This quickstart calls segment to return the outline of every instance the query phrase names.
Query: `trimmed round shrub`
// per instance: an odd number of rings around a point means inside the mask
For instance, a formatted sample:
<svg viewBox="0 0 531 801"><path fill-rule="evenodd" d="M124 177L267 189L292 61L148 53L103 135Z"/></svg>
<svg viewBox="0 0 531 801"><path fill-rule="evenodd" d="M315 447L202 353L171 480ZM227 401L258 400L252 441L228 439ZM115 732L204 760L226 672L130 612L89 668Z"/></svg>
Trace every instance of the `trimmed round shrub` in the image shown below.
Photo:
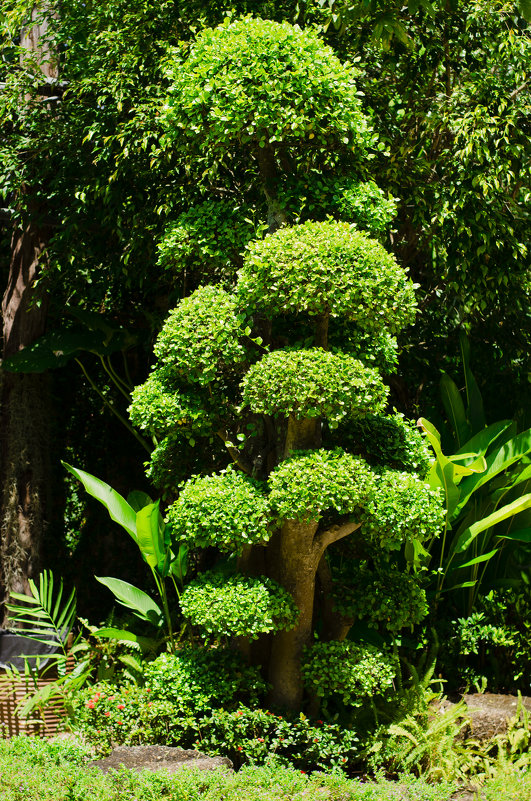
<svg viewBox="0 0 531 801"><path fill-rule="evenodd" d="M166 520L171 526L176 541L191 544L198 547L216 546L225 550L240 550L243 546L267 541L270 536L268 502L256 483L229 467L225 472L204 477L197 476L185 483L178 499L168 508Z"/></svg>
<svg viewBox="0 0 531 801"><path fill-rule="evenodd" d="M242 382L242 402L254 412L274 415L293 416L297 418L325 417L332 428L345 418L361 417L370 412L376 412L383 409L389 391L376 370L366 367L359 361L347 355L331 353L318 348L301 351L275 351L266 355L249 369Z"/></svg>
<svg viewBox="0 0 531 801"><path fill-rule="evenodd" d="M255 241L249 244L237 284L237 292L243 304L270 315L305 313L312 316L319 316L329 312L331 316L342 316L355 322L356 326L367 331L378 331L386 329L393 333L413 322L415 311L414 285L407 277L406 273L380 243L364 235L348 222L307 222L301 225L283 228L259 241Z"/></svg>
<svg viewBox="0 0 531 801"><path fill-rule="evenodd" d="M338 583L334 585L334 607L347 618L362 619L370 626L376 628L381 627L394 632L398 631L404 627L419 623L429 613L425 592L414 575L393 568L371 571L365 562L359 565L352 565L345 569Z"/></svg>
<svg viewBox="0 0 531 801"><path fill-rule="evenodd" d="M290 24L248 17L234 22L227 21L214 29L206 29L199 33L185 59L176 52L168 69L171 87L164 118L169 141L182 140L202 152L228 149L234 146L256 148L279 142L301 148L301 139L312 148L344 147L362 153L370 136L366 119L361 111L352 66L340 62L331 49L322 42L311 28L301 29Z"/></svg>
<svg viewBox="0 0 531 801"><path fill-rule="evenodd" d="M181 596L181 608L183 613L193 624L201 627L205 632L219 636L245 636L255 640L260 634L291 628L295 625L298 615L298 610L292 598L287 591L273 580L263 577L256 578L239 575L227 577L214 573L205 573L201 577L187 585Z"/></svg>
<svg viewBox="0 0 531 801"><path fill-rule="evenodd" d="M414 421L406 419L403 414L396 412L392 415L368 415L362 419L353 420L348 426L341 427L338 433L343 444L359 453L370 462L398 470L415 473L422 479L426 477L432 461L432 457L424 439Z"/></svg>
<svg viewBox="0 0 531 801"><path fill-rule="evenodd" d="M173 654L165 653L146 666L144 674L146 691L151 692L152 699L170 702L181 713L208 711L214 707L230 708L242 700L256 704L261 695L265 694L267 687L260 675L259 669L245 664L238 652L227 649L211 649L204 647L186 647Z"/></svg>
<svg viewBox="0 0 531 801"><path fill-rule="evenodd" d="M390 470L385 470L376 479L376 487L363 511L362 526L363 535L371 540L378 547L382 547L386 550L400 549L406 542L421 542L431 537L438 531L443 531L445 516L442 493L437 490L430 489L429 485L420 480L414 474Z"/></svg>
<svg viewBox="0 0 531 801"><path fill-rule="evenodd" d="M184 387L178 381L172 367L162 365L149 375L144 383L135 387L131 395L132 401L128 411L132 423L142 430L164 435L173 431L190 427L198 434L208 435L212 433L219 410L206 389L199 387Z"/></svg>
<svg viewBox="0 0 531 801"><path fill-rule="evenodd" d="M197 278L230 282L234 282L236 268L241 261L245 245L256 235L256 228L250 219L252 212L248 207L237 203L217 200L209 200L193 206L178 217L176 222L167 227L158 248L158 264L175 274L185 270L191 273Z"/></svg>
<svg viewBox="0 0 531 801"><path fill-rule="evenodd" d="M319 519L324 511L333 510L340 514L354 514L364 507L375 485L373 472L363 460L339 449L334 451L319 450L297 453L282 462L271 474L269 478L270 493L269 500L272 511L281 519Z"/></svg>
<svg viewBox="0 0 531 801"><path fill-rule="evenodd" d="M244 316L237 314L235 298L217 286L206 286L200 288L181 301L177 307L171 311L157 339L154 350L161 363L170 366L175 375L189 382L207 384L215 378L220 368L237 364L245 360L247 353L240 340L245 334Z"/></svg>
<svg viewBox="0 0 531 801"><path fill-rule="evenodd" d="M320 697L329 697L335 694L339 695L345 704L356 707L361 705L367 696L384 695L393 685L393 680L396 673L396 664L394 660L373 646L345 641L332 641L330 642L317 642L305 650L301 669L306 687Z"/></svg>

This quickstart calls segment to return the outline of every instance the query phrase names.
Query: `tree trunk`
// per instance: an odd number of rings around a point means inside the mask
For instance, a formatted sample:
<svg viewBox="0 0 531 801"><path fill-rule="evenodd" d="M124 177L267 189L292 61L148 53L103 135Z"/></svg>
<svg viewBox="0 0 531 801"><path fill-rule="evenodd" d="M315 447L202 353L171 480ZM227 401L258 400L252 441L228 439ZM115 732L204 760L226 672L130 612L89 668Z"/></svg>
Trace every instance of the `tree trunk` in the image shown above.
<svg viewBox="0 0 531 801"><path fill-rule="evenodd" d="M282 631L275 635L271 651L269 678L272 688L269 698L271 705L289 710L300 709L303 691L300 663L303 648L311 643L315 585L315 579L319 556L312 544L318 522L301 523L296 521L286 521L280 532L280 557L276 578L291 594L299 611L299 617L296 626L288 631Z"/></svg>
<svg viewBox="0 0 531 801"><path fill-rule="evenodd" d="M50 402L49 380L47 375L7 373L3 370L0 379L0 620L6 623L3 603L13 591L29 593L28 579L38 573L41 547L46 518L47 486L50 480L49 458ZM38 222L42 209L34 207L31 211L32 221L23 229L15 230L12 237L10 266L7 286L2 300L3 358L10 356L32 343L44 333L48 305L46 297L35 292L34 283L50 237L50 228ZM21 64L29 70L35 67L48 79L58 77L57 59L47 43L48 19L54 12L45 6L33 8L31 23L21 36Z"/></svg>
<svg viewBox="0 0 531 801"><path fill-rule="evenodd" d="M1 489L0 526L0 601L6 600L12 591L28 593L28 580L39 571L39 557L46 516L46 483L50 472L48 463L49 445L47 434L49 427L49 382L47 374L19 374L2 371L0 390L0 485ZM30 344L45 331L47 304L45 298L37 305L39 299L32 286L38 270L39 260L47 243L47 232L31 223L25 230L14 232L8 284L2 302L3 332L3 358L8 357Z"/></svg>

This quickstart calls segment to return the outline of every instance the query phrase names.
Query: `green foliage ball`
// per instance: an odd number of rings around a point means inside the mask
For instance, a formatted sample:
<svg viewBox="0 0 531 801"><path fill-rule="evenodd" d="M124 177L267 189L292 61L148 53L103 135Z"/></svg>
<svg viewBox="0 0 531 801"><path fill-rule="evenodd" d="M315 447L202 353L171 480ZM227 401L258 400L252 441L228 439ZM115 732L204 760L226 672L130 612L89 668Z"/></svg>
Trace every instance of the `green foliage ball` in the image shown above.
<svg viewBox="0 0 531 801"><path fill-rule="evenodd" d="M256 578L239 575L227 577L214 573L206 573L186 587L181 596L181 608L184 615L205 631L216 636L244 636L255 640L260 634L291 628L295 625L298 615L298 610L288 592L273 580L263 577Z"/></svg>
<svg viewBox="0 0 531 801"><path fill-rule="evenodd" d="M221 149L224 153L233 145L265 146L277 142L318 147L342 146L362 152L368 138L367 121L361 112L352 67L341 63L330 48L323 44L311 28L303 30L293 25L248 17L234 22L226 22L214 29L202 30L186 58L175 57L168 70L172 85L164 120L169 141L189 140L203 151Z"/></svg>
<svg viewBox="0 0 531 801"><path fill-rule="evenodd" d="M188 646L174 654L164 653L152 662L147 664L144 672L145 690L151 693L152 700L160 700L169 702L176 707L179 713L196 713L217 707L232 708L242 699L256 704L260 696L264 694L267 688L257 668L245 664L237 651L226 649L212 649Z"/></svg>
<svg viewBox="0 0 531 801"><path fill-rule="evenodd" d="M246 357L246 350L239 340L245 333L244 316L237 314L235 298L218 286L206 286L200 288L184 299L172 310L157 339L154 350L161 364L170 367L179 378L204 385L213 380L221 367L241 363Z"/></svg>
<svg viewBox="0 0 531 801"><path fill-rule="evenodd" d="M385 331L369 332L359 328L351 321L343 318L335 319L331 323L329 329L329 338L328 343L331 351L339 350L359 360L366 366L375 368L383 375L395 373L398 360L398 345L396 337Z"/></svg>
<svg viewBox="0 0 531 801"><path fill-rule="evenodd" d="M428 609L425 592L414 575L402 572L395 568L372 570L364 563L348 566L339 582L335 585L334 598L334 607L343 615L349 618L362 618L372 627L376 628L380 626L395 633L404 627L419 623L428 614Z"/></svg>
<svg viewBox="0 0 531 801"><path fill-rule="evenodd" d="M313 220L324 219L328 216L348 222L355 223L357 227L378 238L386 231L397 210L396 201L385 194L374 181L363 182L354 177L338 177L335 170L328 174L323 174L322 164L305 172L303 176L299 174L287 175L280 191L280 201L291 222L299 223L309 218Z"/></svg>
<svg viewBox="0 0 531 801"><path fill-rule="evenodd" d="M215 426L219 411L217 405L208 392L200 387L191 390L176 379L174 368L162 365L149 375L144 383L135 387L131 394L132 402L128 410L131 421L142 430L161 435L187 428L193 428L197 433L210 434Z"/></svg>
<svg viewBox="0 0 531 801"><path fill-rule="evenodd" d="M368 413L380 411L384 406L389 392L376 369L366 367L359 361L343 354L337 354L317 348L300 351L289 351L279 350L271 352L249 368L242 382L242 402L254 412L272 415L293 416L297 418L325 417L332 428L344 418L361 417Z"/></svg>
<svg viewBox="0 0 531 801"><path fill-rule="evenodd" d="M244 205L222 201L209 200L195 205L179 216L175 222L167 227L158 246L159 265L175 274L185 271L197 279L227 283L232 282L235 278L235 271L246 244L256 235L256 227L250 218L252 211Z"/></svg>
<svg viewBox="0 0 531 801"><path fill-rule="evenodd" d="M242 546L265 542L270 538L268 502L256 483L247 478L230 467L224 472L204 477L196 476L185 483L178 499L168 508L166 521L171 525L176 542L188 543L197 547L217 546L223 550L241 550Z"/></svg>
<svg viewBox="0 0 531 801"><path fill-rule="evenodd" d="M370 462L386 466L395 469L415 473L422 478L426 478L432 458L424 438L413 421L406 419L403 414L396 412L392 415L368 415L362 419L357 419L342 427L338 433L343 436L345 444L351 445Z"/></svg>
<svg viewBox="0 0 531 801"><path fill-rule="evenodd" d="M318 642L305 649L302 666L302 673L305 685L312 692L322 697L329 697L335 694L339 695L345 704L352 706L360 706L366 697L385 694L393 685L393 679L396 673L396 663L389 657L373 646L346 641L332 641L330 642Z"/></svg>
<svg viewBox="0 0 531 801"><path fill-rule="evenodd" d="M374 475L364 460L353 456L339 449L331 451L321 450L307 452L300 452L285 460L272 472L269 478L270 493L269 502L272 510L281 519L319 519L324 511L333 510L340 514L355 514L367 503L367 499L374 490Z"/></svg>
<svg viewBox="0 0 531 801"><path fill-rule="evenodd" d="M331 316L342 316L355 322L356 326L367 331L398 331L413 321L415 312L414 286L392 255L388 253L380 243L364 235L348 222L307 222L301 225L283 228L248 246L243 267L239 273L237 292L243 303L269 315L300 313L318 316L330 311Z"/></svg>
<svg viewBox="0 0 531 801"><path fill-rule="evenodd" d="M407 542L418 541L422 542L443 530L445 517L442 494L410 473L389 470L385 470L377 478L375 490L364 509L362 532L377 546L389 550L398 549Z"/></svg>

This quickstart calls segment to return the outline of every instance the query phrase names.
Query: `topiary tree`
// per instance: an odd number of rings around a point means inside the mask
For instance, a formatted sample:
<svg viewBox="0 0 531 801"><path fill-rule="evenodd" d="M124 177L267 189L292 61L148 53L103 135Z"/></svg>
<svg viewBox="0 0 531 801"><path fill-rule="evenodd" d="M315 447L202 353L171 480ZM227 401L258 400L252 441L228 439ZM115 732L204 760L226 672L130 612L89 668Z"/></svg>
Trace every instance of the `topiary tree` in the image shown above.
<svg viewBox="0 0 531 801"><path fill-rule="evenodd" d="M356 605L355 585L342 607L336 591L352 579L363 573L365 585L385 594L385 571L391 571L393 589L400 581L391 555L404 553L410 564L417 562L423 541L438 532L443 518L440 498L414 471L427 463L419 438L401 417L384 415L388 394L381 372L393 370L397 347L396 334L414 320L414 286L384 246L349 222L322 218L287 227L282 200L284 181L281 165L287 161L302 175L304 163L315 166L343 147L359 166L369 139L368 126L360 111L350 66L341 64L312 32L264 21L248 19L203 32L187 58L174 67L175 86L167 112L168 137L188 140L192 160L221 165L247 154L250 170L260 177L269 215L269 235L248 243L233 291L204 285L182 300L166 321L155 347L158 363L146 382L132 393L131 421L156 437L158 444L152 459L152 475L175 497L175 461L184 443L223 441L233 463L227 470L186 480L166 514L176 540L238 556L231 573L215 571L191 582L181 595L182 610L210 641L233 639L250 658L260 662L271 686L270 703L294 710L302 704L304 680L311 695L339 694L342 699L374 694L390 686L392 669L381 653L376 670L374 649L344 641L364 603ZM395 629L419 620L425 612L425 597L412 578L402 583ZM318 665L330 657L342 663L341 676L320 681ZM369 622L385 621L392 606L381 601ZM402 602L410 580L416 588L411 604ZM337 432L352 427L345 449ZM337 571L333 554L342 551L342 570ZM367 192L359 190L367 218ZM372 584L366 572L377 571Z"/></svg>

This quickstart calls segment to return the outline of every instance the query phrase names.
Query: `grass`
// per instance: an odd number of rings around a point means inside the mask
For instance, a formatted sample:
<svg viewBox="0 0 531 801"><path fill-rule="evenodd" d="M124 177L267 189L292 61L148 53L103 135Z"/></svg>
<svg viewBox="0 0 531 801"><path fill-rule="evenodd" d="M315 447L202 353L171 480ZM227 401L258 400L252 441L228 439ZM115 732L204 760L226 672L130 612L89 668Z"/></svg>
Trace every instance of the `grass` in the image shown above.
<svg viewBox="0 0 531 801"><path fill-rule="evenodd" d="M448 801L456 789L455 784L444 782L430 785L420 778L404 777L398 782L364 782L348 779L339 773L307 775L287 767L244 767L237 774L217 770L210 773L187 769L175 775L140 773L122 769L105 776L96 768L87 766L88 757L83 747L75 741L46 741L23 737L0 741L0 801L239 801L243 798L247 801ZM482 791L483 801L528 801L531 796L531 775L508 774L491 781Z"/></svg>

